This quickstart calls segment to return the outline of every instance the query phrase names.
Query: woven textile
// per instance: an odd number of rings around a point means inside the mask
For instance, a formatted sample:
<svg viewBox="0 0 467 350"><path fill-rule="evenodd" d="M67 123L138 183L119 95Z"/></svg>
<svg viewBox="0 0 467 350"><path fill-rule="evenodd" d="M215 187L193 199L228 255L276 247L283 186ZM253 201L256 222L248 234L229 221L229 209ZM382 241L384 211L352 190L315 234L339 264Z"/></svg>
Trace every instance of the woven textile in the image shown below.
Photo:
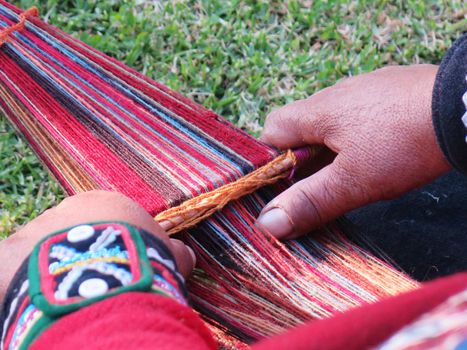
<svg viewBox="0 0 467 350"><path fill-rule="evenodd" d="M34 24L28 22L26 30L12 34L12 40L2 47L1 64L2 88L13 92L29 122L39 122L42 133L52 138L57 148L75 161L74 167L80 170L80 177L71 179L60 171L60 160L50 156L44 145L38 144L36 149L52 160L47 164L56 176L62 177L61 182L69 193L95 188L119 191L138 201L150 212L154 214L198 194L205 192L238 178L272 159L275 153L272 149L255 141L245 133L229 124L215 114L108 57L37 20L31 19ZM18 18L11 5L3 4L0 20L0 27L7 27L15 24ZM26 121L22 121L20 127L24 130ZM15 108L7 105L6 109Z"/></svg>
<svg viewBox="0 0 467 350"><path fill-rule="evenodd" d="M198 195L213 190L242 177L275 158L279 154L230 124L215 114L36 18L28 18L22 30L14 32L0 48L0 106L4 113L25 137L42 160L69 194L97 188L122 192L138 202L153 215ZM180 236L197 254L199 265L188 284L195 308L203 314L221 343L228 348L240 348L249 343L312 319L327 317L341 311L416 287L416 283L367 251L335 226L330 226L313 235L285 244L279 242L254 224L254 219L268 200L288 186L287 180L231 203L221 211ZM0 0L0 30L11 27L20 21L21 10Z"/></svg>

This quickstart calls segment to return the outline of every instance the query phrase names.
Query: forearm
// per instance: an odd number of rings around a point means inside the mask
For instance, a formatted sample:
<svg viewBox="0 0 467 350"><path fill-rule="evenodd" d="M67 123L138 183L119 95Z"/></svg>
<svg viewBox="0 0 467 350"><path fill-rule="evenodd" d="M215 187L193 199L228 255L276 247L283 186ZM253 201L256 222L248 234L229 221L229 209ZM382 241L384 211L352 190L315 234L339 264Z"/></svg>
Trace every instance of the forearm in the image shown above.
<svg viewBox="0 0 467 350"><path fill-rule="evenodd" d="M115 349L145 348L172 349L214 349L216 346L202 320L188 305L186 289L174 257L164 242L150 233L123 222L112 221L74 226L48 236L36 245L31 254L21 266L10 285L3 306L0 322L2 348L19 349L79 349L85 344L87 348L100 349L110 346Z"/></svg>

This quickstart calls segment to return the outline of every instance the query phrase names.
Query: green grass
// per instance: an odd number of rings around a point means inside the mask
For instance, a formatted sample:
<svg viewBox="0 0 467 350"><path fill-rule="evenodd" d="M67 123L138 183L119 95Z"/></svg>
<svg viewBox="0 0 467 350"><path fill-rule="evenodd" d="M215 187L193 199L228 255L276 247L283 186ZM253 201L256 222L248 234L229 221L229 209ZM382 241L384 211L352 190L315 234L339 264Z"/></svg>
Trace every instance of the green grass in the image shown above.
<svg viewBox="0 0 467 350"><path fill-rule="evenodd" d="M462 0L442 1L438 0L422 1L415 0L385 1L341 0L335 1L301 0L277 1L193 0L166 1L134 0L76 1L48 0L39 5L42 16L51 23L219 113L254 135L258 135L265 117L271 109L307 96L322 88L333 84L343 77L369 71L389 64L438 63L446 50L467 26L466 14ZM50 178L25 143L15 135L11 126L1 116L0 123L0 235L6 235L17 226L31 219L64 196L54 180ZM25 9L37 1L22 0L12 2Z"/></svg>

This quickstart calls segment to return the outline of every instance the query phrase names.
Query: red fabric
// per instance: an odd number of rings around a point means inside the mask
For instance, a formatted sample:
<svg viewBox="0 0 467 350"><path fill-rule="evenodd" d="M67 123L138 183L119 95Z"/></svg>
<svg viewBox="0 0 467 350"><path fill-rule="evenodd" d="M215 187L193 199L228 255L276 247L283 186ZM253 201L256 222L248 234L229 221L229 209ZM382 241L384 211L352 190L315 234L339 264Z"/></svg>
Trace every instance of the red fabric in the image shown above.
<svg viewBox="0 0 467 350"><path fill-rule="evenodd" d="M195 125L215 139L253 163L256 168L272 160L277 153L274 149L260 142L232 124L221 118L213 112L194 102L180 94L128 67L114 58L109 57L92 47L80 42L58 29L43 22L37 17L28 19L37 26L45 30L51 35L57 37L71 47L75 49L106 70L114 74L131 86L136 87L170 110L181 116L189 123ZM19 14L23 11L5 1L0 0L0 4ZM91 53L84 51L81 47L86 47ZM142 85L141 80L147 83Z"/></svg>
<svg viewBox="0 0 467 350"><path fill-rule="evenodd" d="M44 333L33 343L32 350L47 349L80 349L84 346L88 349L157 349L161 350L176 349L204 350L217 349L213 339L197 314L185 307L168 298L142 293L128 293L90 306L63 318ZM275 337L263 341L253 346L251 350L277 350L286 349L291 350L314 349L364 349L377 345L402 327L436 306L455 293L467 288L467 273L463 273L429 283L417 290L374 304L355 309L329 319L310 323Z"/></svg>
<svg viewBox="0 0 467 350"><path fill-rule="evenodd" d="M416 319L420 315L432 309L452 295L467 288L467 272L428 283L418 290L385 300L377 303L354 309L350 311L325 320L310 323L275 337L266 340L253 347L254 350L276 350L289 349L297 350L324 349L328 350L339 349L364 349L378 345L402 327Z"/></svg>
<svg viewBox="0 0 467 350"><path fill-rule="evenodd" d="M82 125L73 121L72 115L56 101L51 99L37 101L36 108L32 108L26 98L22 98L21 101L31 112L34 118L46 125L45 119L49 116L53 116L57 121L66 126L63 130L63 134L59 135L53 130L49 128L50 135L58 140L62 137L67 140L78 149L80 153L87 155L86 163L81 164L88 173L92 173L97 170L93 168L86 168L86 164L100 164L100 168L106 168L110 166L109 164L116 165L121 169L120 174L115 172L108 174L100 173L103 179L98 188L109 190L117 189L122 193L134 199L149 211L156 207L163 207L167 206L164 196L160 194L146 183L120 158L93 136L91 132ZM0 64L2 68L12 73L10 80L12 81L5 84L11 91L15 91L20 95L16 86L21 86L21 93L38 95L46 94L44 88L38 84L12 60L5 55L0 55ZM113 187L105 186L106 183L114 185ZM47 162L54 169L53 163ZM54 171L55 174L60 172Z"/></svg>
<svg viewBox="0 0 467 350"><path fill-rule="evenodd" d="M62 318L43 333L34 341L31 347L32 350L51 350L55 349L80 350L84 349L95 350L110 349L114 350L145 349L170 350L174 349L205 350L216 349L216 345L210 333L198 315L188 307L184 306L169 298L147 293L126 293L92 305Z"/></svg>

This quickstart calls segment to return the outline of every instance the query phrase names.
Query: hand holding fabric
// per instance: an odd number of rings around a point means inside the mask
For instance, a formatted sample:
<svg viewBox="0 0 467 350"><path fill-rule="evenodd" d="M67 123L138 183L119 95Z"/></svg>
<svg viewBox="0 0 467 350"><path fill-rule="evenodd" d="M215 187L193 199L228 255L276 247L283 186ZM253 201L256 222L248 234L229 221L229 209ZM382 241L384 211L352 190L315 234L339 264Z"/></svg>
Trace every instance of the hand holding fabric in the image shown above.
<svg viewBox="0 0 467 350"><path fill-rule="evenodd" d="M84 223L102 221L123 221L144 229L163 241L171 251L175 258L180 273L186 277L190 274L195 264L195 255L182 241L171 239L146 211L137 203L119 193L102 191L91 191L66 198L56 207L46 211L17 232L0 243L0 259L9 263L0 265L0 302L3 298L8 285L20 265L31 252L36 243L49 234L65 228Z"/></svg>
<svg viewBox="0 0 467 350"><path fill-rule="evenodd" d="M407 191L427 183L448 171L450 167L437 143L431 117L432 92L438 66L428 65L386 67L367 74L346 79L303 100L295 102L273 112L266 119L262 140L281 149L293 148L308 145L323 144L336 155L329 164L325 162L329 157L329 152L322 153L321 159L314 160L318 165L324 161L326 165L310 176L298 182L273 200L263 210L258 221L278 238L294 238L350 210L378 200L395 198Z"/></svg>

